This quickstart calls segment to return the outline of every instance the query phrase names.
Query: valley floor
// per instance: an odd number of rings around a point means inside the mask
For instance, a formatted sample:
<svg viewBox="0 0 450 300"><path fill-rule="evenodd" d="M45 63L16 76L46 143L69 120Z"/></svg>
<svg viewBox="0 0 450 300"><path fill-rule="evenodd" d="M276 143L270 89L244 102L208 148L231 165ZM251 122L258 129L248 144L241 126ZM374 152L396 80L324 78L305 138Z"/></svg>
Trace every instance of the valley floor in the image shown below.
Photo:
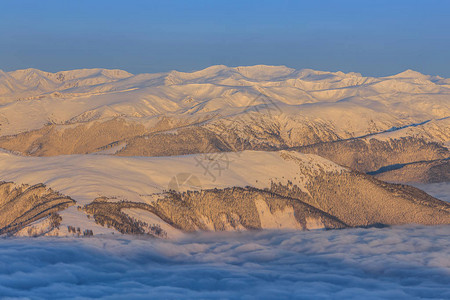
<svg viewBox="0 0 450 300"><path fill-rule="evenodd" d="M101 236L89 238L12 238L0 240L0 296L24 299L96 298L105 299L181 299L372 299L450 299L450 241L448 237L450 225L429 227L412 225L381 228L299 232L287 231L259 231L235 233L204 233L185 236L176 240L143 239L131 236Z"/></svg>

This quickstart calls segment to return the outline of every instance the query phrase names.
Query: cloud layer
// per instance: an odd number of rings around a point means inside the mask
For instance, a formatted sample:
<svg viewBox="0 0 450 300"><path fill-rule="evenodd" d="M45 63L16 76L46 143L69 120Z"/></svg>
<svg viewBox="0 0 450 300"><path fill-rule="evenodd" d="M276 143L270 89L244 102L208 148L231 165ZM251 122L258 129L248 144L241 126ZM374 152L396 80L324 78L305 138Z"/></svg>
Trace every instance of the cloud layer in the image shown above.
<svg viewBox="0 0 450 300"><path fill-rule="evenodd" d="M450 202L450 182L441 182L439 183L430 183L424 184L420 183L410 184L424 191L434 197L444 201Z"/></svg>
<svg viewBox="0 0 450 300"><path fill-rule="evenodd" d="M305 299L383 299L450 298L450 251L449 226L429 227L408 226L377 229L358 229L306 232L256 232L213 234L198 234L175 241L166 241L125 237L67 239L63 238L11 239L0 240L0 293L1 297L43 299L67 298L140 299L156 298L175 299L182 298L209 299L213 298L270 299L296 298Z"/></svg>

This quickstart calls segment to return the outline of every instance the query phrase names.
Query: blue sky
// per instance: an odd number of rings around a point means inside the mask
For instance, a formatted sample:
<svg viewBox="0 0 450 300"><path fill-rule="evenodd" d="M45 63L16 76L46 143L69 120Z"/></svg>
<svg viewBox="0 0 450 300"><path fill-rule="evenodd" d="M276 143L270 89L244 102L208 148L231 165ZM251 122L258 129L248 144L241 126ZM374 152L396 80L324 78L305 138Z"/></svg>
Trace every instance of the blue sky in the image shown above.
<svg viewBox="0 0 450 300"><path fill-rule="evenodd" d="M123 69L133 73L159 72L171 70L190 71L216 64L224 64L229 66L263 64L336 71L340 70L360 72L364 75L384 75L397 73L409 68L425 73L450 77L450 1L442 0L405 1L401 0L341 1L233 1L143 1L85 0L69 1L1 0L0 5L0 68L6 71L31 67L52 71L80 68L102 67Z"/></svg>

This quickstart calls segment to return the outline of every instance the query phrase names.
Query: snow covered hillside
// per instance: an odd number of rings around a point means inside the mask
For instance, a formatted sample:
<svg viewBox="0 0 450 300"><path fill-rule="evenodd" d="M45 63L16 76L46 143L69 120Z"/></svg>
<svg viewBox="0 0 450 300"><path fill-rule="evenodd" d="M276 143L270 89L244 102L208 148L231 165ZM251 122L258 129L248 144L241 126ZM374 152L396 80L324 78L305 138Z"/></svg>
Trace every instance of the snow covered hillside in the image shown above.
<svg viewBox="0 0 450 300"><path fill-rule="evenodd" d="M270 152L258 151L246 151L237 153L159 157L122 157L98 154L45 157L24 157L4 152L0 154L0 178L6 181L31 184L43 183L48 187L70 197L76 201L75 205L59 212L62 220L51 234L72 234L71 228L81 228L78 233L92 230L95 234L114 232L110 227L123 233L147 233L161 237L174 237L186 231L209 230L243 230L261 228L284 229L314 229L413 223L432 224L450 224L450 206L416 189L406 186L390 184L376 180L369 176L349 170L319 156L291 151ZM37 222L23 227L19 234L38 231L41 225ZM222 155L213 159L212 155Z"/></svg>
<svg viewBox="0 0 450 300"><path fill-rule="evenodd" d="M450 87L448 79L425 75L409 70L393 76L377 78L365 77L355 73L325 72L310 70L294 70L286 67L266 66L236 67L214 66L203 70L190 73L176 72L133 75L123 71L98 69L65 71L56 73L49 73L31 69L1 73L0 114L0 148L25 155L38 156L95 153L125 156L163 156L218 152L233 152L247 150L262 150L269 151L287 149L318 154L338 163L363 172L374 172L394 165L448 159L450 139Z"/></svg>
<svg viewBox="0 0 450 300"><path fill-rule="evenodd" d="M357 73L327 72L308 70L296 70L281 66L260 66L230 68L225 66L214 66L191 73L173 71L169 73L133 75L124 71L100 69L66 71L51 73L30 69L7 72L0 72L0 101L1 135L9 135L40 128L49 123L60 124L74 124L117 117L125 118L129 122L137 122L151 127L156 121L151 119L163 117L181 119L188 125L200 120L214 120L252 112L251 108L263 109L269 105L281 123L284 119L287 126L292 125L286 121L322 122L340 136L356 136L425 121L449 116L450 79L424 75L410 70L390 77L364 77Z"/></svg>
<svg viewBox="0 0 450 300"><path fill-rule="evenodd" d="M355 73L327 72L306 69L296 70L281 66L258 66L243 67L214 66L191 73L173 71L167 73L134 75L121 70L87 69L52 73L31 69L0 73L0 175L6 199L16 199L16 194L24 194L18 207L2 227L3 232L25 235L53 234L146 233L160 237L173 237L187 231L206 230L242 230L264 228L314 229L413 223L430 224L448 224L448 205L412 187L387 183L374 178L397 183L440 183L449 181L450 109L450 80L409 70L396 75L376 78ZM68 200L46 211L54 197L76 201L75 205ZM35 203L30 207L24 204L30 195ZM40 187L37 195L31 187Z"/></svg>

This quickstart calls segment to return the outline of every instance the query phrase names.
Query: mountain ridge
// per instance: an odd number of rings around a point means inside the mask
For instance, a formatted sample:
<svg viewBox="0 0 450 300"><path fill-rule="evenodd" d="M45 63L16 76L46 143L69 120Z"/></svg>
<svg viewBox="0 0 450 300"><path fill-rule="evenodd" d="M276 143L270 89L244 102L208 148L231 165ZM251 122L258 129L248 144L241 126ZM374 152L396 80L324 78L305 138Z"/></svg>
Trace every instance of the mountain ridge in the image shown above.
<svg viewBox="0 0 450 300"><path fill-rule="evenodd" d="M246 80L244 79L267 81L265 80L279 81L291 79L314 81L322 79L339 78L356 78L368 80L383 79L421 79L426 81L437 76L425 75L413 70L407 70L395 75L378 77L362 76L361 74L352 72L346 73L339 71L335 72L321 71L309 69L302 69L298 70L282 66L259 65L251 66L228 67L223 65L218 65L191 72L172 71L160 73L144 73L134 75L126 71L118 69L105 69L101 68L85 69L77 69L65 71L60 71L52 73L32 68L16 70L2 73L16 80L20 83L24 81L30 83L33 77L37 82L29 88L35 87L40 84L42 89L35 92L48 92L57 86L49 86L47 81L50 80L54 83L60 83L70 80L87 77L105 76L113 80L111 81L132 78L139 78L151 76L156 76L165 77L167 84L176 84L184 81L206 79L213 79L218 76L229 77L229 80L221 83L234 83L233 78L237 80ZM0 95L5 96L5 91L0 91ZM107 83L98 81L97 84ZM58 89L65 89L64 85Z"/></svg>
<svg viewBox="0 0 450 300"><path fill-rule="evenodd" d="M120 232L149 234L159 237L178 235L180 231L217 230L335 228L415 223L428 224L448 224L450 214L448 205L412 187L380 181L368 174L395 182L439 182L448 180L450 134L450 86L444 78L426 75L410 70L388 77L365 77L357 73L330 72L261 65L232 68L220 65L193 72L172 72L134 75L121 70L87 69L51 73L29 69L0 74L0 180L33 185L41 183L74 199L79 205L55 207L52 219L38 206L48 200L35 195L36 207L28 207L38 219L16 216L29 221L3 225L20 234L44 232L64 235ZM62 229L54 228L61 218ZM25 202L17 204L26 208Z"/></svg>
<svg viewBox="0 0 450 300"><path fill-rule="evenodd" d="M36 96L20 98L18 93L11 99L2 98L3 103L0 107L0 147L23 155L40 156L93 153L126 156L160 156L248 150L270 151L288 149L319 153L344 165L367 173L392 165L447 158L450 141L450 100L450 88L443 78L437 79L409 70L392 77L364 77L357 73L327 72L308 69L296 70L283 66L267 66L261 65L231 68L219 65L192 72L177 72L134 75L120 70L86 69L54 73L47 73L33 69L0 74L0 86L13 92L16 84L21 92L28 86L36 86L39 91L49 89L44 93L37 92ZM330 151L339 144L342 148L337 151ZM366 152L376 155L371 157Z"/></svg>
<svg viewBox="0 0 450 300"><path fill-rule="evenodd" d="M361 117L356 114L352 114L346 106L352 106L354 110L365 110L364 115L374 114L375 122L388 123L392 127L400 127L414 122L418 123L429 119L447 117L450 109L447 101L450 94L450 87L430 81L418 81L414 79L362 77L358 74L352 73L313 71L309 69L295 70L282 66L255 66L231 68L224 66L215 66L194 72L176 72L133 75L124 71L100 69L84 69L54 73L47 73L35 69L21 70L0 74L0 125L0 135L9 135L40 128L49 123L62 125L75 120L85 121L82 114L90 114L89 120L120 116L124 118L146 121L146 119L167 116L171 114L191 116L196 118L206 114L233 114L235 109L251 109L269 105L285 114L302 114L316 119L345 118L350 122ZM353 132L357 129L363 131L367 130L367 124L359 124L350 128L343 128L344 131ZM81 73L69 78L65 72ZM13 72L21 81L12 77ZM244 75L260 79L250 79ZM103 111L112 112L105 115Z"/></svg>
<svg viewBox="0 0 450 300"><path fill-rule="evenodd" d="M412 187L382 182L368 175L356 172L316 155L287 151L268 152L260 151L244 151L217 159L206 169L202 168L210 163L213 155L194 155L171 157L121 157L102 155L76 155L39 158L18 156L8 153L0 153L0 178L19 183L27 183L41 189L34 199L35 206L24 197L15 198L11 189L5 189L9 205L18 209L0 209L0 213L9 214L0 230L13 234L17 232L22 235L40 232L52 235L70 235L83 233L108 234L114 232L152 235L157 237L172 238L184 232L267 229L281 229L302 230L346 228L416 223L429 225L450 223L450 205ZM38 205L54 199L63 206L55 208L58 214L54 219L59 220L57 228L49 223L45 208ZM29 220L21 215L26 211L32 212L40 219L17 223L14 219ZM64 206L68 203L76 206Z"/></svg>

